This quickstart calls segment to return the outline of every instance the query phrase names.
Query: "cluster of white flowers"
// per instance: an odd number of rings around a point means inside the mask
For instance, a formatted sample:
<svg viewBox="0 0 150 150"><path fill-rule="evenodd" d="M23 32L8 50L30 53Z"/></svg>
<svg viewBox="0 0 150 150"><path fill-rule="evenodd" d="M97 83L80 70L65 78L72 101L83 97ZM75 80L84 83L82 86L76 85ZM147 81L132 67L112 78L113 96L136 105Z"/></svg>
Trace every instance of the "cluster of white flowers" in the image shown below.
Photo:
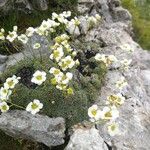
<svg viewBox="0 0 150 150"><path fill-rule="evenodd" d="M70 37L68 35L64 34L61 35L56 37L55 39L55 43L51 48L53 52L52 53L50 56L50 59L54 61L57 65L57 68L53 67L52 67L49 72L54 75L54 78L52 80L52 84L56 85L56 87L57 89L67 91L69 93L72 93L72 90L69 86L68 88L69 82L72 79L73 75L69 70L74 69L72 68L79 64L79 62L78 60L74 60L74 58L76 55L76 51L73 50L70 45L69 42ZM69 92L68 91L69 89Z"/></svg>
<svg viewBox="0 0 150 150"><path fill-rule="evenodd" d="M121 69L122 69L126 71L128 71L129 68L132 61L131 59L129 60L125 59L120 61L121 63Z"/></svg>
<svg viewBox="0 0 150 150"><path fill-rule="evenodd" d="M18 28L19 27L15 26L13 27L13 31L9 31L7 36L6 37L7 40L11 42L13 42L18 36L17 32Z"/></svg>
<svg viewBox="0 0 150 150"><path fill-rule="evenodd" d="M118 111L116 106L115 105L105 106L102 110L98 108L98 105L94 105L92 106L88 109L88 114L90 118L90 121L93 122L97 123L101 120L107 123L108 133L112 136L113 136L119 133L118 123L117 125L116 120L119 116L119 111ZM110 127L113 126L113 128Z"/></svg>
<svg viewBox="0 0 150 150"><path fill-rule="evenodd" d="M73 90L72 92L71 88L68 88L69 81L72 80L73 76L74 75L70 72L67 72L65 75L64 73L60 71L61 70L54 67L52 67L49 72L54 75L54 78L51 79L51 83L54 85L56 85L56 88L60 90L66 90L70 93L67 94L72 94Z"/></svg>
<svg viewBox="0 0 150 150"><path fill-rule="evenodd" d="M118 61L116 57L113 55L107 55L98 53L98 54L95 55L95 59L98 61L104 62L103 63L107 66L108 66L117 61Z"/></svg>
<svg viewBox="0 0 150 150"><path fill-rule="evenodd" d="M107 96L106 105L102 110L97 107L99 106L95 105L91 106L88 110L88 114L90 118L91 121L97 123L101 120L108 121L109 121L107 124L107 128L110 135L113 136L117 134L119 134L119 126L117 122L116 124L116 120L119 116L119 114L118 107L120 106L124 103L125 99L125 97L121 95L122 91L128 84L125 78L125 77L122 76L115 84L116 88L120 91L120 93L114 94L110 94L112 95ZM100 53L96 54L95 59L97 61L103 62L106 66L108 66L117 61L119 60L113 55L98 54ZM121 65L121 68L124 70L128 70L130 63L131 65L132 60L129 60L125 59L120 61ZM131 52L133 51L130 46L131 45L126 44L121 47L121 48L126 51Z"/></svg>
<svg viewBox="0 0 150 150"><path fill-rule="evenodd" d="M54 44L51 48L52 52L50 56L50 59L54 61L58 68L52 67L49 72L54 76L51 80L51 83L56 86L57 89L66 91L69 94L73 94L73 90L70 86L69 88L69 83L72 79L73 78L73 74L71 71L73 68L80 64L79 60L77 58L75 61L75 57L78 53L73 49L69 43L70 37L70 36L66 34L69 29L72 28L76 29L76 27L80 25L80 20L76 17L70 19L71 15L71 11L64 11L62 14L52 13L52 19L43 20L40 26L35 28L31 27L27 28L24 34L18 34L18 27L16 26L13 27L13 30L6 33L4 29L2 28L1 27L0 34L0 40L12 42L18 41L23 43L24 44L28 43L29 38L33 36L34 34L35 33L41 36L47 36L57 32L56 31L60 29L57 27L63 28L62 34L58 36L56 36L54 40ZM5 83L4 82L4 87L1 87L0 92L0 108L2 112L5 112L10 109L6 102L9 98L12 93L12 90L19 81L20 78L15 76L12 77L7 79ZM33 76L30 82L36 83L34 84L41 85L46 79L46 72L38 70L33 74ZM29 103L26 109L28 111L32 113L33 114L37 113L43 106L39 101L40 100L34 100L33 102ZM101 17L97 14L94 16L86 17L89 27L90 28L96 26L99 21L100 21ZM41 46L41 44L37 42L37 43L33 44L33 49L39 49ZM69 34L73 34L75 33L71 33Z"/></svg>
<svg viewBox="0 0 150 150"><path fill-rule="evenodd" d="M127 43L120 46L121 49L130 53L134 51L134 49Z"/></svg>
<svg viewBox="0 0 150 150"><path fill-rule="evenodd" d="M125 77L121 77L116 83L116 87L121 90L128 85L127 81L126 81Z"/></svg>
<svg viewBox="0 0 150 150"><path fill-rule="evenodd" d="M96 16L86 16L88 25L88 29L90 29L96 26L97 26L101 19L101 16L98 14L94 15Z"/></svg>
<svg viewBox="0 0 150 150"><path fill-rule="evenodd" d="M89 108L88 113L91 121L94 122L98 122L99 120L110 121L107 124L107 128L110 135L113 136L119 133L119 128L117 122L116 124L116 120L119 116L119 112L117 108L123 104L125 100L125 96L124 98L121 93L117 93L119 94L112 94L107 97L106 104L104 105L106 105L102 110L98 109L98 107L97 105L93 105L93 106ZM95 59L102 62L107 66L108 66L117 61L118 61L116 57L113 55L109 55L99 54L100 53L96 54ZM117 88L121 91L126 85L127 87L127 82L124 77L120 77L122 78L116 82L116 88ZM127 70L131 62L131 60L129 61L128 62L125 58L122 62L121 60L122 67Z"/></svg>
<svg viewBox="0 0 150 150"><path fill-rule="evenodd" d="M90 121L93 122L97 123L101 120L102 120L107 123L108 133L112 136L113 136L117 134L119 134L119 130L118 125L116 122L116 120L119 116L119 112L117 108L124 103L125 98L119 93L120 94L113 94L107 97L106 104L106 106L101 109L98 108L98 105L94 105L89 108L88 110L88 114L90 118Z"/></svg>
<svg viewBox="0 0 150 150"><path fill-rule="evenodd" d="M12 90L15 88L16 84L18 84L20 77L16 77L14 74L12 77L7 78L5 83L4 83L3 87L0 88L0 108L2 112L7 112L5 111L9 110L9 107L6 102L8 101L11 94L12 94Z"/></svg>
<svg viewBox="0 0 150 150"><path fill-rule="evenodd" d="M13 104L13 102L11 102L10 97L11 93L12 95L12 91L15 87L17 83L18 85L20 78L21 80L21 78L14 75L11 77L7 78L5 83L4 83L3 87L0 88L0 108L1 112L7 112L9 109L10 108L8 104L9 102L12 105L20 107L19 105ZM38 100L34 100L34 101L29 103L26 108L26 111L28 111L32 113L33 114L35 114L41 110L39 109L42 109L43 108L43 104L39 102L41 101ZM36 74L40 75L38 74L39 72L39 70ZM42 74L43 76L43 72L40 72ZM39 85L39 82L35 82L38 83ZM40 82L41 84L41 81Z"/></svg>

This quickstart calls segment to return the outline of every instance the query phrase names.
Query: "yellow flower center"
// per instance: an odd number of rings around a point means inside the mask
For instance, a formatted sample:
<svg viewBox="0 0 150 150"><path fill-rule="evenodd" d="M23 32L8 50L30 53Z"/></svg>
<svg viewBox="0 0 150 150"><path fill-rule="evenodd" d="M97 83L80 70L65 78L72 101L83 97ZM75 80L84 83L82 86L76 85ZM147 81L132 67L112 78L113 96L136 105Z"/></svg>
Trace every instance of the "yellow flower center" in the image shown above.
<svg viewBox="0 0 150 150"><path fill-rule="evenodd" d="M60 55L59 51L54 51L53 56L54 54L54 58L60 57L58 56Z"/></svg>
<svg viewBox="0 0 150 150"><path fill-rule="evenodd" d="M8 35L10 36L11 38L15 35L11 33L11 34Z"/></svg>
<svg viewBox="0 0 150 150"><path fill-rule="evenodd" d="M111 118L112 116L111 112L110 111L106 113L105 114L106 119L107 118Z"/></svg>
<svg viewBox="0 0 150 150"><path fill-rule="evenodd" d="M117 97L113 95L111 95L109 99L112 101L116 101L117 99Z"/></svg>
<svg viewBox="0 0 150 150"><path fill-rule="evenodd" d="M14 83L12 79L11 81L9 81L7 82L10 87L13 86Z"/></svg>
<svg viewBox="0 0 150 150"><path fill-rule="evenodd" d="M114 125L113 126L112 124L111 129L113 132L116 128L116 126Z"/></svg>
<svg viewBox="0 0 150 150"><path fill-rule="evenodd" d="M6 89L5 89L3 89L3 93L5 93L6 95L7 91Z"/></svg>
<svg viewBox="0 0 150 150"><path fill-rule="evenodd" d="M2 110L6 111L7 110L7 106L5 105L3 105L2 108Z"/></svg>
<svg viewBox="0 0 150 150"><path fill-rule="evenodd" d="M32 109L37 109L38 107L39 106L35 103L34 102L31 106Z"/></svg>
<svg viewBox="0 0 150 150"><path fill-rule="evenodd" d="M42 80L42 75L39 75L35 78L38 80Z"/></svg>
<svg viewBox="0 0 150 150"><path fill-rule="evenodd" d="M95 109L94 108L91 112L94 117L97 113L97 110Z"/></svg>
<svg viewBox="0 0 150 150"><path fill-rule="evenodd" d="M56 75L60 73L60 70L56 69L55 71L54 69L54 74Z"/></svg>

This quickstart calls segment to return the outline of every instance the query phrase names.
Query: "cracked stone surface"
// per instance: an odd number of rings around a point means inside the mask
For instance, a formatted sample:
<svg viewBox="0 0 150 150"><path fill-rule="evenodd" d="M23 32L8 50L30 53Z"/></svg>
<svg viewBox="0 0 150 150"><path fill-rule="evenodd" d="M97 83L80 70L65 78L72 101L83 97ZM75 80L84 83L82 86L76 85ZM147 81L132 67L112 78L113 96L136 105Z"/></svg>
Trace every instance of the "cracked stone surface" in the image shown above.
<svg viewBox="0 0 150 150"><path fill-rule="evenodd" d="M26 111L14 110L6 113L2 113L0 116L0 129L4 131L7 134L12 136L16 138L21 138L28 139L42 143L50 147L60 145L64 143L64 141L65 133L64 135L65 129L65 123L64 119L60 117L56 118L49 118L48 116L38 115L40 114L32 115Z"/></svg>

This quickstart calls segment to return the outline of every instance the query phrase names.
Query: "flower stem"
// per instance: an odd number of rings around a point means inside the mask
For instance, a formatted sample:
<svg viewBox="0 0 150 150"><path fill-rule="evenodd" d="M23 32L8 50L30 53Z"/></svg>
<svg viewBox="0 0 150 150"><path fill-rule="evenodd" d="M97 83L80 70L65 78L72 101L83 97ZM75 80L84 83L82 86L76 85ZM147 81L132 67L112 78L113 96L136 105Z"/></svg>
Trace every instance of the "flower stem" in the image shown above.
<svg viewBox="0 0 150 150"><path fill-rule="evenodd" d="M9 102L11 105L12 106L19 107L17 108L26 109L22 106L20 106L9 101Z"/></svg>

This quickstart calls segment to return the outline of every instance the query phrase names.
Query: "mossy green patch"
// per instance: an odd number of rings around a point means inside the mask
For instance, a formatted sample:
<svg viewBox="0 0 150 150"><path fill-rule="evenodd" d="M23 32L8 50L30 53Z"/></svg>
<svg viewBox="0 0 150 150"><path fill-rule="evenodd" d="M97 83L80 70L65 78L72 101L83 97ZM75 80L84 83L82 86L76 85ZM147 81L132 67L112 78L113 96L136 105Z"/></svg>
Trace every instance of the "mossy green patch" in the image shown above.
<svg viewBox="0 0 150 150"><path fill-rule="evenodd" d="M44 108L40 113L45 114L51 117L62 117L66 119L66 123L67 127L70 127L75 124L83 121L87 119L88 119L87 111L90 105L91 106L92 105L98 96L103 82L106 71L106 69L104 65L100 63L95 62L95 66L92 72L90 69L90 75L83 75L77 71L76 69L74 74L75 74L74 78L71 82L70 84L74 91L74 95L67 95L63 92L57 89L56 88L56 87L51 84L52 75L50 75L49 70L54 64L48 59L50 58L43 58L43 60L41 63L40 59L25 60L20 62L14 66L9 68L8 69L1 77L1 79L4 83L6 78L12 76L13 74L18 75L19 71L23 68L30 68L34 71L38 70L42 70L46 71L47 75L47 79L41 86L37 86L33 88L30 88L22 83L22 82L16 86L11 97L12 102L18 105L24 106L25 107L27 106L29 102L33 101L34 99L38 99L44 104Z"/></svg>

